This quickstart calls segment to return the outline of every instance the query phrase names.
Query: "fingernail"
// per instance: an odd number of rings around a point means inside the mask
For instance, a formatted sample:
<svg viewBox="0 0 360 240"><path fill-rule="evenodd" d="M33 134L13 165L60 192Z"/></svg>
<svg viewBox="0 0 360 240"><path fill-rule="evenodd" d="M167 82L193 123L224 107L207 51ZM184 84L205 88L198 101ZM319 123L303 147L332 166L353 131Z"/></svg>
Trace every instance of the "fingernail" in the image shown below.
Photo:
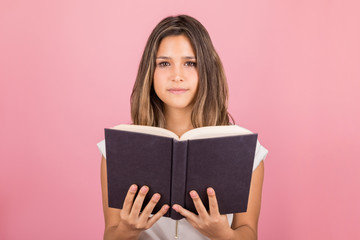
<svg viewBox="0 0 360 240"><path fill-rule="evenodd" d="M135 184L131 185L130 190L132 192L136 192L137 190L137 186L138 185Z"/></svg>
<svg viewBox="0 0 360 240"><path fill-rule="evenodd" d="M153 199L157 201L158 200L160 199L160 194L156 193L155 195L154 193Z"/></svg>
<svg viewBox="0 0 360 240"><path fill-rule="evenodd" d="M164 210L168 210L169 209L169 205L165 205L163 206Z"/></svg>
<svg viewBox="0 0 360 240"><path fill-rule="evenodd" d="M211 195L213 195L215 193L213 188L209 187L207 190L207 193Z"/></svg>
<svg viewBox="0 0 360 240"><path fill-rule="evenodd" d="M178 212L179 210L179 206L177 205L173 205L172 208L176 211Z"/></svg>
<svg viewBox="0 0 360 240"><path fill-rule="evenodd" d="M147 186L143 186L141 189L142 194L143 193L146 193L148 191L148 187Z"/></svg>
<svg viewBox="0 0 360 240"><path fill-rule="evenodd" d="M191 192L190 190L190 194L192 198L196 198L197 196L197 195L196 191L192 190Z"/></svg>

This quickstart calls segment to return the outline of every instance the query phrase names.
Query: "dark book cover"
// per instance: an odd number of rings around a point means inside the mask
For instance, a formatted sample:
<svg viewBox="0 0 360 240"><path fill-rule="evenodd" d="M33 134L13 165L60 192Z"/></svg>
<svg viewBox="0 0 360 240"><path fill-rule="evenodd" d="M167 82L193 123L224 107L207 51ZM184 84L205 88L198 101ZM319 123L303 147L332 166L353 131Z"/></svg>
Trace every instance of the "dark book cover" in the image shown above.
<svg viewBox="0 0 360 240"><path fill-rule="evenodd" d="M161 197L152 214L156 214L165 203L171 206L176 203L195 213L197 213L189 193L192 190L196 190L208 210L208 198L206 192L207 187L213 187L216 193L220 213L225 214L243 212L247 210L248 198L257 138L257 134L250 134L179 141L170 137L165 137L142 133L106 128L105 133L108 191L108 197L109 207L121 209L128 190L131 184L136 184L140 187L144 185L149 186L149 191L144 200L143 209L150 200L154 193L160 193ZM184 218L171 208L165 216L174 219Z"/></svg>

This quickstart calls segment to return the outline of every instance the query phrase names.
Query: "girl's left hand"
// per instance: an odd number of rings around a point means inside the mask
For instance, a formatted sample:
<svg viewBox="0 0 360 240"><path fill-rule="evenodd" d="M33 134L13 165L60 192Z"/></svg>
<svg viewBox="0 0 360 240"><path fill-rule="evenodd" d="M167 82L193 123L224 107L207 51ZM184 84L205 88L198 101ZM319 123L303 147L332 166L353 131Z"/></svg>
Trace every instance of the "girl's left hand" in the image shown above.
<svg viewBox="0 0 360 240"><path fill-rule="evenodd" d="M173 209L182 215L187 218L188 222L201 233L209 238L213 240L218 239L232 239L234 232L229 225L228 220L226 215L221 215L218 209L218 205L214 189L208 187L207 192L209 200L209 213L205 208L200 198L195 190L190 191L190 195L193 200L196 209L199 215L197 215L185 209L177 204L173 204Z"/></svg>

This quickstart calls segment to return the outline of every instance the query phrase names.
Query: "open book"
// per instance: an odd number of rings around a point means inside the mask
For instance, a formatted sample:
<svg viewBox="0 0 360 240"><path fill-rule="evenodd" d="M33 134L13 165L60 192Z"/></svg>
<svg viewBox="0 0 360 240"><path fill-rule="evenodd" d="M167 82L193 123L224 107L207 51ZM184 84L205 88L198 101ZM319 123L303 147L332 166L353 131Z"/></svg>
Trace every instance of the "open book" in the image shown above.
<svg viewBox="0 0 360 240"><path fill-rule="evenodd" d="M236 125L203 127L190 130L179 137L174 133L163 128L147 126L122 124L111 128L105 128L105 135L108 189L108 199L109 207L121 209L128 190L131 184L136 184L140 187L144 185L150 186L143 205L143 209L155 193L160 193L161 197L153 212L156 213L165 203L171 206L165 217L181 220L182 216L171 208L174 203L178 204L195 213L196 209L189 194L190 190L196 190L205 206L208 210L208 198L206 192L207 187L213 187L216 193L220 213L225 214L243 212L247 210L248 198L257 138L257 134Z"/></svg>

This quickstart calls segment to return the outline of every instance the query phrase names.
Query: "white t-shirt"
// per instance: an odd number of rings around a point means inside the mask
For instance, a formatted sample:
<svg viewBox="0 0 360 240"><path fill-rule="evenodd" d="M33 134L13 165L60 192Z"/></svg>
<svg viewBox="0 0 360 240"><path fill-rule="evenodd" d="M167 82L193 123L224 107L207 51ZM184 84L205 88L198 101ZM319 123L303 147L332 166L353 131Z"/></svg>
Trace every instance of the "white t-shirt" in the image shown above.
<svg viewBox="0 0 360 240"><path fill-rule="evenodd" d="M139 240L146 240L171 239L175 239L176 233L176 227L177 229L177 239L208 240L208 238L203 235L199 232L184 218L180 220L174 220L170 218L166 217L162 217L149 229L141 233ZM257 168L261 161L265 159L269 151L261 145L258 140L256 147L253 167L253 171ZM106 158L105 140L100 141L97 145L102 155ZM234 214L227 214L230 227L231 225Z"/></svg>

